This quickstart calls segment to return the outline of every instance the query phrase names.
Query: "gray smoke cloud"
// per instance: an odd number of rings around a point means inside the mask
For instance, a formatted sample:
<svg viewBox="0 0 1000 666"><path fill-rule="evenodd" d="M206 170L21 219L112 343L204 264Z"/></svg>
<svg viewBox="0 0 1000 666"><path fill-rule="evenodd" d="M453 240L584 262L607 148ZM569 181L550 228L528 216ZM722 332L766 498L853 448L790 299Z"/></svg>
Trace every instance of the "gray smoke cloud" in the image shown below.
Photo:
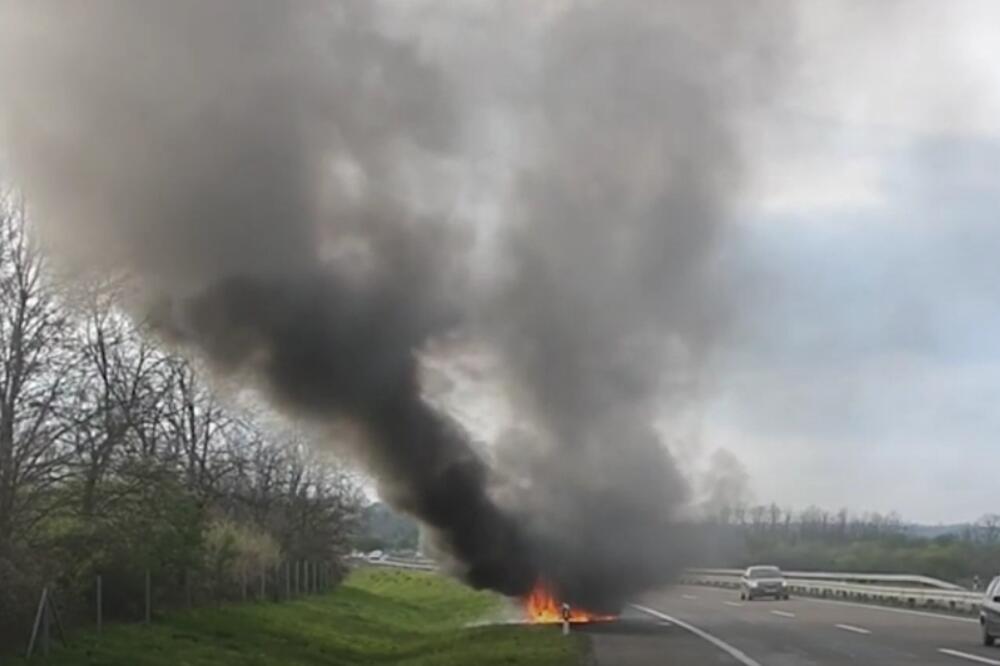
<svg viewBox="0 0 1000 666"><path fill-rule="evenodd" d="M207 358L224 376L250 379L281 407L335 433L350 425L353 452L375 475L386 498L423 521L469 583L522 596L541 578L571 602L599 609L617 609L629 595L669 578L693 539L678 522L688 489L653 425L660 406L688 393L726 317L725 270L716 248L741 176L736 119L765 95L785 12L778 3L524 2L479 9L432 3L218 1L7 2L0 4L0 113L4 145L15 178L27 193L50 244L75 268L128 275L140 296L135 307L169 339ZM471 447L464 432L423 398L420 354L458 331L494 353L521 431L485 456ZM489 201L490 222L455 202L470 189ZM492 144L481 139L499 126L501 138Z"/></svg>

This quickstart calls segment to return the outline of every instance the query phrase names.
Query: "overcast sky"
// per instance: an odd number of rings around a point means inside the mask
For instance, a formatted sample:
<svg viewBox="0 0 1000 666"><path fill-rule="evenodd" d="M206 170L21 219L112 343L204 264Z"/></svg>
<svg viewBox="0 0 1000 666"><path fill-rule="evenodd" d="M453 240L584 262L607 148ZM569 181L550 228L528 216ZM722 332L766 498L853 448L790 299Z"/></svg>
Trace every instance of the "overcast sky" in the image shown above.
<svg viewBox="0 0 1000 666"><path fill-rule="evenodd" d="M747 164L745 190L738 203L724 253L734 277L735 319L706 369L705 386L687 414L664 414L667 429L683 435L670 441L687 468L704 468L716 448L728 449L746 465L753 500L802 509L812 504L835 510L898 512L906 519L929 523L971 520L1000 508L1000 488L992 472L1000 463L1000 3L974 0L944 3L933 0L870 3L813 1L796 3L798 29L779 96L766 99L741 129ZM511 414L481 382L455 382L452 404L484 441L498 436ZM465 367L478 381L490 375L487 361L478 358Z"/></svg>
<svg viewBox="0 0 1000 666"><path fill-rule="evenodd" d="M746 466L754 502L898 512L910 520L936 523L974 519L987 512L1000 512L1000 487L991 471L1000 468L1000 3L995 0L778 0L761 5L776 10L759 13L787 43L775 44L775 85L746 82L759 89L731 96L742 100L736 132L744 154L742 184L720 245L731 313L688 401L674 398L662 415L666 442L686 468L697 470L719 449L728 450ZM537 29L570 4L569 0L506 0L498 3L416 0L390 4L386 28L417 39L420 52L458 80L455 105L476 110L455 143L469 143L468 154L438 162L419 162L407 177L429 211L446 210L461 222L469 220L487 237L511 210L505 199L525 164L538 111L532 98L551 89L573 92L544 79L536 88L524 84L546 31ZM481 442L496 441L517 418L502 398L490 354L474 347L457 363L428 358L430 392L451 396L446 401ZM740 62L728 68L723 56L710 69L728 83ZM786 30L784 6L794 8ZM743 96L755 99L742 113Z"/></svg>
<svg viewBox="0 0 1000 666"><path fill-rule="evenodd" d="M844 11L850 4L814 3L803 14L802 59L797 63L786 98L747 131L752 183L739 217L732 260L746 262L748 300L719 359L711 400L704 416L704 442L733 450L748 468L756 499L801 507L806 504L901 512L906 518L931 522L969 519L1000 509L1000 488L990 470L1000 469L1000 61L1000 4L989 2L900 2L875 20L869 13Z"/></svg>

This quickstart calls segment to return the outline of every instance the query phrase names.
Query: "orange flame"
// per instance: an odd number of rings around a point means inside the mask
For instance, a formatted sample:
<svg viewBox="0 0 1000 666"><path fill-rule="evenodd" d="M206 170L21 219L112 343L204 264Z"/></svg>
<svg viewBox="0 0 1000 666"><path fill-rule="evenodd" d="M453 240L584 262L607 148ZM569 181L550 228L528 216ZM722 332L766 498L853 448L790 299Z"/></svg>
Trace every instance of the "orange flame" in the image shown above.
<svg viewBox="0 0 1000 666"><path fill-rule="evenodd" d="M564 618L564 611L563 604L554 596L546 585L539 581L531 592L524 600L524 606L528 621L534 623L561 623ZM568 619L570 623L584 623L614 620L613 616L593 613L577 608L568 608Z"/></svg>

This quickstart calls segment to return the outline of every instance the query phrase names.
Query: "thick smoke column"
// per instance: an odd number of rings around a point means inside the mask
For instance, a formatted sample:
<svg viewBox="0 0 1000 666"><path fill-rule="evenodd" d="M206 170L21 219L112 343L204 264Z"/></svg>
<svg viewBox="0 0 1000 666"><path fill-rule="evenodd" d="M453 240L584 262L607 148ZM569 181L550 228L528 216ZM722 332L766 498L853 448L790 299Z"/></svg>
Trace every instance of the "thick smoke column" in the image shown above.
<svg viewBox="0 0 1000 666"><path fill-rule="evenodd" d="M527 215L510 233L512 272L503 310L512 314L492 327L524 393L523 404L533 406L544 448L527 477L534 482L528 497L537 532L555 539L546 555L555 564L562 593L596 608L672 575L693 542L675 522L688 490L663 447L653 425L659 405L691 391L700 360L720 324L722 279L715 264L717 235L728 211L737 164L730 117L735 101L725 62L734 52L721 47L742 22L755 17L750 8L726 7L736 13L720 20L721 6L697 8L632 2L620 7L612 3L584 3L565 14L547 35L549 42L535 94L541 118L535 139L541 147L539 165L519 178L518 197Z"/></svg>
<svg viewBox="0 0 1000 666"><path fill-rule="evenodd" d="M250 378L280 406L331 430L350 424L355 454L377 475L386 498L426 523L470 583L522 595L541 576L573 602L611 608L635 591L664 579L683 553L675 514L686 498L685 485L652 427L658 405L685 391L723 318L717 293L724 281L714 247L739 175L733 118L759 80L763 34L779 27L753 3L509 3L494 12L415 2L408 10L371 2L153 1L37 2L0 3L0 119L8 158L53 246L77 267L130 276L139 295L136 306L169 338L206 357L225 375ZM421 350L455 330L478 339L502 361L504 383L528 435L496 452L497 471L473 452L460 429L424 402L419 376ZM522 141L496 158L515 175L492 192L502 222L487 229L449 208L482 150L470 137L497 119ZM522 34L517 62L505 61L487 47ZM423 40L402 35L399 25L428 26ZM473 27L489 36L486 42L462 39Z"/></svg>

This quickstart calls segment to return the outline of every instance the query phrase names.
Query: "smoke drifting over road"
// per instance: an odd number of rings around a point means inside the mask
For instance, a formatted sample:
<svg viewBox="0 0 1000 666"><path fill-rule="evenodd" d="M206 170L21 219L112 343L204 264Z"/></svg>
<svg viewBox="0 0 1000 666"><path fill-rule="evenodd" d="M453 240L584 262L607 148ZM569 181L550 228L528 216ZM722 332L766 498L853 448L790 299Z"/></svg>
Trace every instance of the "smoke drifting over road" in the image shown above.
<svg viewBox="0 0 1000 666"><path fill-rule="evenodd" d="M726 315L719 295L727 279L715 248L740 176L734 119L764 89L773 34L782 29L776 4L617 2L504 3L493 9L452 7L452 3L309 2L134 0L84 3L0 3L2 137L15 178L25 189L50 243L72 266L130 276L140 296L137 307L170 339L207 358L225 376L251 379L282 408L341 435L350 426L353 453L377 476L384 497L423 521L469 582L519 596L542 577L570 602L611 609L632 593L664 579L682 559L686 537L674 524L686 500L686 485L653 426L659 409L686 395ZM496 356L519 427L484 458L453 422L426 403L420 381L421 353L458 333ZM476 205L455 204L472 190Z"/></svg>

